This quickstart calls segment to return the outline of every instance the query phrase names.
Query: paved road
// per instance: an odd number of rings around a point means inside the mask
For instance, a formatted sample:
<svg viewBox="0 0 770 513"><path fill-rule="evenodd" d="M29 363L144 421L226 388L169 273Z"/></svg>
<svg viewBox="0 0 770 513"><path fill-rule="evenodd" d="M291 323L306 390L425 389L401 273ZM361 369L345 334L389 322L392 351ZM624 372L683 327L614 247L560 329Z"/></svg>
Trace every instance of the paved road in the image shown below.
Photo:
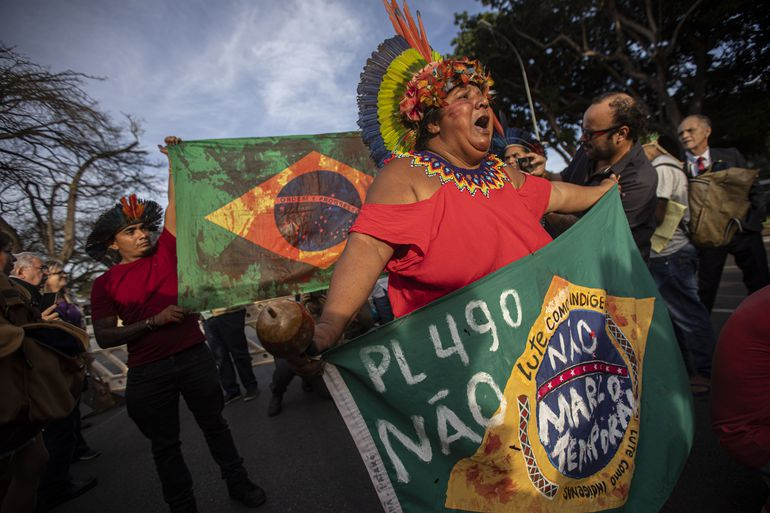
<svg viewBox="0 0 770 513"><path fill-rule="evenodd" d="M251 476L268 492L268 502L257 511L264 513L372 513L381 511L381 507L351 439L332 402L301 391L298 379L292 384L284 400L284 413L271 419L266 416L269 394L267 388L272 370L272 365L262 365L255 368L263 394L250 403L236 402L226 407L225 413ZM52 510L58 513L149 513L166 511L149 451L149 443L142 436L121 407L93 418L93 426L83 432L91 446L103 450L103 456L91 461L78 463L71 468L75 476L95 475L101 483L86 495ZM760 479L728 458L718 445L708 426L708 397L695 398L697 425L693 450L675 491L662 511L666 513L758 513L765 493ZM183 451L195 481L195 488L201 513L238 512L250 511L229 500L224 485L189 412L182 406L183 432ZM746 295L737 268L729 261L723 277L712 321L718 332L732 311Z"/></svg>

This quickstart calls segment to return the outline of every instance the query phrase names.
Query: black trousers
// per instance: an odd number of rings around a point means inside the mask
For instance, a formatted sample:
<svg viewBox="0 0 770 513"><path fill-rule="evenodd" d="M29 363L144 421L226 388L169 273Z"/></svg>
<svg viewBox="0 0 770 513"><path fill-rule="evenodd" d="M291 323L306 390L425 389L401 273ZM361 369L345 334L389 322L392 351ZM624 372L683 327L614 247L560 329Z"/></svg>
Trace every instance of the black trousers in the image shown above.
<svg viewBox="0 0 770 513"><path fill-rule="evenodd" d="M701 300L710 312L713 308L726 258L728 253L733 255L737 266L741 269L744 283L750 294L770 284L770 272L768 268L768 261L761 233L754 231L747 231L736 234L728 245L718 248L699 248L698 290Z"/></svg>
<svg viewBox="0 0 770 513"><path fill-rule="evenodd" d="M273 394L283 395L286 391L288 386L296 375L294 370L287 360L275 357L274 362L275 366L270 387ZM321 397L325 399L330 399L331 397L321 376L314 376L312 377L301 377L302 381L303 390L308 391L314 391Z"/></svg>
<svg viewBox="0 0 770 513"><path fill-rule="evenodd" d="M43 438L49 454L49 458L46 470L41 479L39 492L44 498L50 495L54 496L64 491L71 480L70 467L77 445L78 428L80 415L79 400L75 407L66 418L53 421L46 425L43 432Z"/></svg>
<svg viewBox="0 0 770 513"><path fill-rule="evenodd" d="M204 330L218 367L222 387L228 395L236 395L240 393L240 388L236 379L236 371L244 388L248 391L256 389L258 385L253 369L247 341L244 330L245 316L245 309L220 315L204 322Z"/></svg>
<svg viewBox="0 0 770 513"><path fill-rule="evenodd" d="M203 432L211 454L221 470L223 479L238 480L247 476L226 421L221 414L224 404L216 366L211 353L205 343L201 343L162 360L131 368L128 373L126 392L127 413L151 443L152 453L161 482L164 499L172 512L197 511L192 488L192 478L181 453L179 410L179 397L182 396Z"/></svg>
<svg viewBox="0 0 770 513"><path fill-rule="evenodd" d="M281 395L285 393L289 384L296 375L296 374L292 366L285 359L276 357L274 361L275 368L272 377L271 386L270 386L272 393ZM305 386L310 386L310 382Z"/></svg>

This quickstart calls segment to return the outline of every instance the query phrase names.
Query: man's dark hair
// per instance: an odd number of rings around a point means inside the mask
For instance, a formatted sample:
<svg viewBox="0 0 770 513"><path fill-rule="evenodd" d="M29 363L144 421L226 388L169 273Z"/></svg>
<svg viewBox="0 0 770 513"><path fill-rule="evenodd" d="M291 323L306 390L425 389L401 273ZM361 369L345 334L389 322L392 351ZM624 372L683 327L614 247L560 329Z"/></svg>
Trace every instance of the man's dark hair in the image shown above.
<svg viewBox="0 0 770 513"><path fill-rule="evenodd" d="M119 252L115 249L107 248L104 257L102 258L101 262L109 267L111 267L121 262L122 259Z"/></svg>
<svg viewBox="0 0 770 513"><path fill-rule="evenodd" d="M155 201L144 201L131 194L129 198L123 197L117 204L100 215L86 241L85 249L87 254L96 260L109 265L116 264L114 254L106 258L109 247L114 240L117 233L128 226L140 224L150 231L156 231L160 228L163 217L163 210Z"/></svg>
<svg viewBox="0 0 770 513"><path fill-rule="evenodd" d="M428 131L428 125L432 123L439 123L441 112L439 108L430 108L426 110L423 118L419 123L417 129L417 134L414 149L415 151L425 150L430 139L431 139L437 135Z"/></svg>
<svg viewBox="0 0 770 513"><path fill-rule="evenodd" d="M594 105L610 99L608 104L613 113L613 125L627 126L629 129L629 138L634 142L646 134L648 113L645 105L624 92L614 91L605 93L593 99L591 104Z"/></svg>

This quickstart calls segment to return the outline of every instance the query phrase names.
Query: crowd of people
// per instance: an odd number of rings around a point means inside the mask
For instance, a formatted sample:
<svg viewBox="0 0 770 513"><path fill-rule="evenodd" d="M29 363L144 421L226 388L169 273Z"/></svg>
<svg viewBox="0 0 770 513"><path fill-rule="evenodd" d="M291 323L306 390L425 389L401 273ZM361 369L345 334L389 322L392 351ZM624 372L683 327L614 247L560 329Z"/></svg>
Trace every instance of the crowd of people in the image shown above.
<svg viewBox="0 0 770 513"><path fill-rule="evenodd" d="M66 275L60 262L53 261L46 263L37 255L31 252L11 253L11 237L0 231L0 288L2 292L0 319L0 363L4 395L0 425L0 492L2 511L34 511L36 502L38 510L44 511L88 491L97 484L94 477L76 481L69 472L72 463L98 457L101 453L90 448L81 434L80 393L85 383L86 350L89 344L81 313L66 289Z"/></svg>
<svg viewBox="0 0 770 513"><path fill-rule="evenodd" d="M644 104L624 91L599 94L582 115L580 149L561 173L546 172L547 158L538 139L515 127L495 136L490 94L491 78L480 63L466 58L435 60L418 34L403 34L404 39L415 44L426 64L404 84L404 96L379 107L399 122L398 147L371 185L325 295L300 298L318 317L311 352L320 352L372 326L402 316L542 248L566 230L606 193L619 194L633 238L670 312L694 394L707 394L714 388L714 428L730 453L767 476L770 471L769 403L735 400L747 386L768 395L770 332L764 313L770 304L770 275L761 233L767 202L756 182L746 193L750 207L726 245L696 248L691 239L688 196L690 179L727 168L746 169L746 161L737 149L710 148L711 123L705 115L688 116L679 124L680 160L646 135ZM168 208L129 195L100 216L86 242L86 253L109 268L93 282L90 304L95 338L100 348L127 347L129 369L125 394L127 414L148 440L165 501L172 512L197 512L192 478L182 455L178 404L181 396L193 415L220 470L230 498L252 508L266 502L266 492L251 480L222 411L227 403L256 399L259 392L244 331L244 309L213 313L204 320L177 305L176 208L173 180L169 180ZM94 488L97 479L75 480L68 470L72 462L99 456L81 437L79 398L85 364L65 375L67 409L33 417L28 403L2 415L0 459L0 494L3 511L25 512L49 508ZM11 237L0 232L0 256L2 297L0 365L15 365L22 344L54 345L64 352L56 358L84 358L85 336L82 313L67 290L64 266L28 252L11 254ZM734 255L750 297L726 325L719 343L709 320L727 253ZM276 359L268 415L279 415L286 388L298 370L289 361ZM325 395L321 380L303 375L302 388ZM56 335L41 330L44 325L69 327ZM734 381L733 367L742 367L745 384ZM181 140L168 136L161 151ZM161 230L156 244L150 234ZM355 318L357 333L349 330Z"/></svg>

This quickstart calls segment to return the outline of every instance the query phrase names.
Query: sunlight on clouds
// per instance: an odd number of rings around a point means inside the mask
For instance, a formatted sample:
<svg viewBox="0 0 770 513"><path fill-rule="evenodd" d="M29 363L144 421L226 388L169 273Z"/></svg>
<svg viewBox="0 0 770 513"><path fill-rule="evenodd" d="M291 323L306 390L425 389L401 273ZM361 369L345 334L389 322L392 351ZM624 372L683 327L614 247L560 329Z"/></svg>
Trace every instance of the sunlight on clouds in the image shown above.
<svg viewBox="0 0 770 513"><path fill-rule="evenodd" d="M189 97L199 98L202 108L216 116L220 111L223 118L208 118L220 129L242 130L229 135L277 135L306 131L310 125L317 132L355 129L355 88L362 64L359 49L364 32L356 10L320 0L294 0L271 6L270 11L251 5L230 17L230 25L220 29L219 38L211 38L199 56L184 63L175 73L175 86L167 92L167 101L177 106ZM240 118L248 120L251 126L241 126L226 114L237 111ZM233 126L226 126L226 116ZM244 111L252 114L244 117Z"/></svg>
<svg viewBox="0 0 770 513"><path fill-rule="evenodd" d="M203 0L171 0L111 2L96 0L72 0L64 3L47 0L0 0L7 17L0 15L0 28L5 42L14 45L39 63L60 70L69 68L108 79L88 82L85 88L115 118L125 111L142 120L145 134L141 141L152 151L165 134L174 133L189 139L264 136L333 132L357 129L356 86L366 59L381 41L394 34L380 0L226 0L220 3ZM450 51L449 39L455 35L452 12L481 6L475 0L412 0L409 7L422 10L431 41L441 54Z"/></svg>

